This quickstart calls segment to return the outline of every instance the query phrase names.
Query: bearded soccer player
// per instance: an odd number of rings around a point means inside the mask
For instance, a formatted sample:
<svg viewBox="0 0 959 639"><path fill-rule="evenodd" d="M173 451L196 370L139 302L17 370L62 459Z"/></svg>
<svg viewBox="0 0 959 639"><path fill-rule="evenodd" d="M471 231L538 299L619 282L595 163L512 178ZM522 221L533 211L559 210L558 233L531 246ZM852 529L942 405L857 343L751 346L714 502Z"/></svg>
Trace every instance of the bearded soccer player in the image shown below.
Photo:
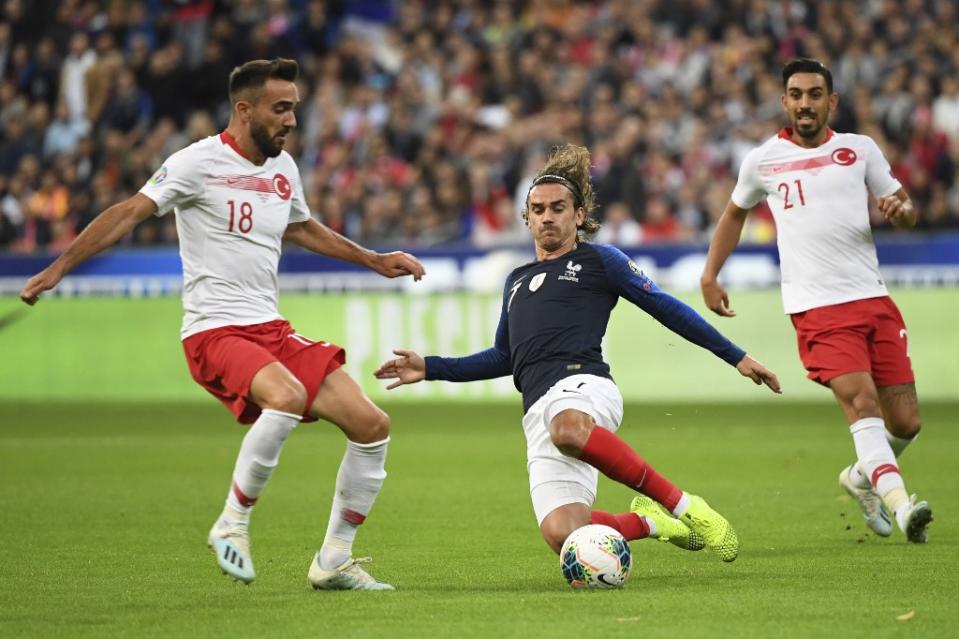
<svg viewBox="0 0 959 639"><path fill-rule="evenodd" d="M298 64L290 59L252 60L233 70L228 80L232 111L227 129L171 155L139 193L101 213L50 266L29 280L20 295L31 306L78 264L115 243L147 217L175 211L184 274L182 339L190 374L244 424L252 424L242 442L224 508L207 537L222 571L248 584L256 578L247 535L251 511L277 465L285 439L300 421L329 420L347 436L347 447L338 472L331 515L324 541L309 568L308 579L315 589L392 590L369 575L352 556L352 544L383 483L390 422L388 416L371 402L342 367L346 355L339 346L298 334L277 312L277 273L282 241L286 240L320 254L362 265L388 277L411 275L418 280L425 272L416 258L401 252L379 254L364 249L313 220L306 204L299 172L292 157L282 150L286 137L296 124Z"/></svg>
<svg viewBox="0 0 959 639"><path fill-rule="evenodd" d="M678 334L712 352L755 382L780 392L777 377L720 334L688 306L660 290L619 249L586 241L600 226L591 214L594 208L589 152L583 147L567 145L554 151L528 192L524 214L535 243L535 261L515 269L506 280L499 323L493 348L461 358L423 357L409 350L395 350L400 357L385 362L374 374L381 379L397 379L389 388L424 380L470 381L512 375L517 389L522 392L530 490L535 515L545 541L557 554L570 532L590 523L609 525L631 540L654 537L691 551L709 547L724 561L734 561L739 551L738 536L728 522L700 497L688 494L657 472L616 434L623 416L622 397L602 356L601 344L612 309L622 296ZM616 514L592 509L600 472L640 493L633 501L629 512Z"/></svg>
<svg viewBox="0 0 959 639"><path fill-rule="evenodd" d="M873 140L863 135L834 133L826 124L838 102L830 71L818 61L798 58L784 66L782 107L792 125L749 153L740 168L738 182L716 229L701 282L705 303L721 316L734 317L726 292L717 280L723 264L737 245L748 211L765 197L773 213L777 229L784 309L796 329L800 356L810 379L830 387L849 423L858 460L841 471L838 482L859 503L869 528L882 537L892 535L890 511L909 542L924 543L933 514L927 502L908 495L896 460L919 433L920 423L914 377L908 355L906 326L881 277L869 222L868 195L876 196L881 214L899 229L915 226L916 209Z"/></svg>

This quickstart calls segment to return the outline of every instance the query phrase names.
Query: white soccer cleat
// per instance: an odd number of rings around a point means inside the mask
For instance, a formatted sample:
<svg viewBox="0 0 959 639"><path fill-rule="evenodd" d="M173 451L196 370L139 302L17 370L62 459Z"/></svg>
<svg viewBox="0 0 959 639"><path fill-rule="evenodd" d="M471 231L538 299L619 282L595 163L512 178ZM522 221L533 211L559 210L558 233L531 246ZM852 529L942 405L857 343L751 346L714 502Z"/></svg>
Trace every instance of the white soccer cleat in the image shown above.
<svg viewBox="0 0 959 639"><path fill-rule="evenodd" d="M916 501L916 495L911 495L909 501L902 528L908 541L912 543L926 543L928 539L928 526L933 520L932 510L927 501Z"/></svg>
<svg viewBox="0 0 959 639"><path fill-rule="evenodd" d="M250 546L248 532L246 526L239 526L233 525L221 519L216 522L208 535L208 546L216 556L218 565L224 573L246 584L253 582L255 578L255 570L250 554Z"/></svg>
<svg viewBox="0 0 959 639"><path fill-rule="evenodd" d="M875 534L884 537L889 537L892 533L893 527L891 519L880 498L871 487L865 489L857 487L853 482L850 476L852 466L848 466L841 471L839 477L839 483L850 496L858 502L867 525Z"/></svg>
<svg viewBox="0 0 959 639"><path fill-rule="evenodd" d="M363 569L360 564L368 563L372 561L370 557L355 559L351 558L334 570L325 570L320 567L319 560L319 553L317 553L311 565L308 575L308 579L312 587L317 590L396 590L393 586L387 583L379 582Z"/></svg>

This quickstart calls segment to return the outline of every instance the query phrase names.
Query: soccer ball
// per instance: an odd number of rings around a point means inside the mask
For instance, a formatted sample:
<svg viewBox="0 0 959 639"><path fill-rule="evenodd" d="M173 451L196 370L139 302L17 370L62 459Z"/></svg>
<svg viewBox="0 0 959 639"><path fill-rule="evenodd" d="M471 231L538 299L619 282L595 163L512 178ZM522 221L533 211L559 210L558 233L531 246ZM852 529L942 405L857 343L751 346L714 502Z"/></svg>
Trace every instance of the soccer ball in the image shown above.
<svg viewBox="0 0 959 639"><path fill-rule="evenodd" d="M560 562L563 575L571 587L609 589L621 587L629 576L632 564L630 547L624 537L617 531L609 526L593 524L581 527L570 534L564 543L560 553Z"/></svg>

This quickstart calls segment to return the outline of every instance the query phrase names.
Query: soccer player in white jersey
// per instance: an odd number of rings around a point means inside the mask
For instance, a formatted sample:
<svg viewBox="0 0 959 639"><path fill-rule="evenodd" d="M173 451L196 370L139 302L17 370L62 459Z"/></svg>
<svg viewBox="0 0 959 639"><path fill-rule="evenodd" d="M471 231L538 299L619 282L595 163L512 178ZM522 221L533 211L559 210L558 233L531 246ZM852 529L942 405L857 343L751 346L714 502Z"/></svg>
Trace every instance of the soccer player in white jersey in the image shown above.
<svg viewBox="0 0 959 639"><path fill-rule="evenodd" d="M326 536L309 569L308 580L317 589L385 590L393 587L372 578L352 556L352 544L383 483L390 421L340 366L346 361L344 351L336 345L299 335L277 312L277 273L282 241L286 240L320 254L362 265L388 277L411 275L418 280L425 274L422 265L406 252L374 253L329 230L310 216L296 163L283 149L286 136L296 125L298 64L292 59L250 60L230 73L229 88L232 110L230 121L223 133L199 141L170 156L138 194L102 212L52 264L27 282L20 298L31 306L78 264L115 243L147 217L175 211L184 273L182 341L192 377L227 407L242 424L252 424L242 442L224 509L207 536L222 571L248 584L256 578L247 537L250 513L277 464L284 441L299 421L329 420L347 436L347 448L340 466Z"/></svg>
<svg viewBox="0 0 959 639"><path fill-rule="evenodd" d="M907 332L902 316L889 296L880 274L869 222L869 192L878 199L879 211L897 228L910 228L916 223L916 209L873 140L865 135L834 133L826 123L838 103L829 69L816 60L796 59L784 66L782 105L791 125L749 153L743 161L736 186L715 231L700 284L707 306L721 316L734 317L727 294L717 279L723 264L737 245L748 211L765 197L775 218L781 266L783 305L796 330L800 356L810 379L831 388L849 423L858 460L840 472L839 484L860 503L867 525L879 536L892 535L890 511L909 542L925 543L932 512L927 502L908 495L896 460L920 431L918 403L907 347Z"/></svg>

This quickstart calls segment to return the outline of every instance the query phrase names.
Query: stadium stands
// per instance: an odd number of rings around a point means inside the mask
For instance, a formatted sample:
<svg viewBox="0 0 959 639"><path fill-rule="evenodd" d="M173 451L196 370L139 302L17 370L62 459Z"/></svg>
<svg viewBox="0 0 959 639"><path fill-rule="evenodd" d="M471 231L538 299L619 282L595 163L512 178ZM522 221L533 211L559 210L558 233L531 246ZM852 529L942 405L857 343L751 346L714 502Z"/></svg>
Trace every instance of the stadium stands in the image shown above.
<svg viewBox="0 0 959 639"><path fill-rule="evenodd" d="M527 3L470 1L162 0L7 0L0 5L0 252L31 254L61 250L101 209L134 193L168 154L223 127L229 114L225 79L233 66L252 57L295 57L302 65L300 128L286 146L300 162L311 206L327 225L366 244L417 247L467 245L486 247L527 241L518 210L532 172L552 143L571 140L591 147L602 215L611 218L604 240L625 244L704 240L730 193L741 158L749 148L779 128L780 63L796 54L817 57L832 67L841 101L833 128L867 133L877 140L920 209L923 228L959 228L959 46L957 5L949 0L812 2L664 0L594 2L539 0ZM142 224L127 242L140 246L173 244L176 232L170 216ZM752 242L767 243L775 238L770 218L760 213L746 230Z"/></svg>

